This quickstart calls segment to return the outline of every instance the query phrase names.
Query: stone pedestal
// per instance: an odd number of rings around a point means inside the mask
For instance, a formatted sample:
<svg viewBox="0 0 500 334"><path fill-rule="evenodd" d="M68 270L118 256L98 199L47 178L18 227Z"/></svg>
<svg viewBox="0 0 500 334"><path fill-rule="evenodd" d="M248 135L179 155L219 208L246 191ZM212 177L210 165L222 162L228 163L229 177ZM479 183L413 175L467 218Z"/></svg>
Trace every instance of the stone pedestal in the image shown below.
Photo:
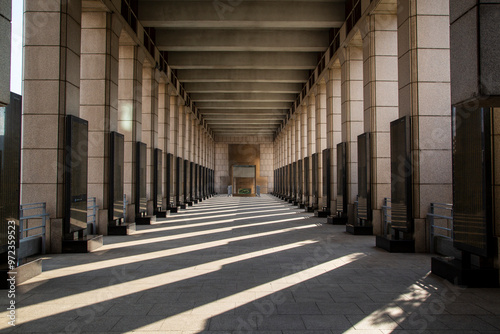
<svg viewBox="0 0 500 334"><path fill-rule="evenodd" d="M156 216L152 215L154 216L148 216L136 217L135 220L136 225L151 225L151 223L156 222Z"/></svg>
<svg viewBox="0 0 500 334"><path fill-rule="evenodd" d="M91 252L103 246L103 235L89 235L82 238L74 240L62 240L62 253L86 253Z"/></svg>
<svg viewBox="0 0 500 334"><path fill-rule="evenodd" d="M166 218L167 216L167 211L163 211L164 210L160 211L155 211L154 214L157 218Z"/></svg>
<svg viewBox="0 0 500 334"><path fill-rule="evenodd" d="M0 289L4 290L10 288L10 283L6 280L13 276L8 274L10 272L15 272L15 284L16 286L24 282L41 274L42 272L42 259L36 259L18 267L11 271L7 269L0 269Z"/></svg>
<svg viewBox="0 0 500 334"><path fill-rule="evenodd" d="M340 217L332 216L328 216L327 218L327 222L328 224L339 225L346 225L348 221L348 218L346 217Z"/></svg>
<svg viewBox="0 0 500 334"><path fill-rule="evenodd" d="M108 227L108 235L129 235L136 231L136 223L124 223L126 224L111 226L110 224Z"/></svg>
<svg viewBox="0 0 500 334"><path fill-rule="evenodd" d="M457 285L466 286L472 288L495 288L499 287L499 273L498 269L492 268L480 268L472 265L470 268L463 268L462 263L460 260L454 258L440 257L433 257L431 261L431 269L432 273L446 279L452 283Z"/></svg>
<svg viewBox="0 0 500 334"><path fill-rule="evenodd" d="M328 211L319 210L315 210L314 212L314 216L316 217L323 218L327 218L329 213Z"/></svg>
<svg viewBox="0 0 500 334"><path fill-rule="evenodd" d="M385 250L392 253L415 253L415 240L398 240L390 239L384 236L376 236L376 246Z"/></svg>
<svg viewBox="0 0 500 334"><path fill-rule="evenodd" d="M346 227L346 232L351 234L354 235L373 235L373 226L356 226L351 224L347 224Z"/></svg>

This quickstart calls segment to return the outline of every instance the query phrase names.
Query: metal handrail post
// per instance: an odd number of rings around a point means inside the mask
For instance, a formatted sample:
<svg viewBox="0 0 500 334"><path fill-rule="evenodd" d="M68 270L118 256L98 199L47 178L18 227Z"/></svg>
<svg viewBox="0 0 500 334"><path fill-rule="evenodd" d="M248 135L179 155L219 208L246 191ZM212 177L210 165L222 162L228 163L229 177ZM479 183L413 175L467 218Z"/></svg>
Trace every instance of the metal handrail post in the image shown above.
<svg viewBox="0 0 500 334"><path fill-rule="evenodd" d="M123 209L124 223L126 222L127 214L127 198L125 193L123 196Z"/></svg>
<svg viewBox="0 0 500 334"><path fill-rule="evenodd" d="M93 197L93 218L94 216L93 224L93 234L96 235L97 229L96 231L97 217L96 199L97 198Z"/></svg>
<svg viewBox="0 0 500 334"><path fill-rule="evenodd" d="M42 254L45 254L46 252L46 224L47 216L48 216L46 212L46 203L43 203L42 210L43 217L42 220Z"/></svg>
<svg viewBox="0 0 500 334"><path fill-rule="evenodd" d="M431 203L430 209L431 213L429 220L430 228L430 251L432 255L434 252L434 216L433 216L435 212L434 211L434 203Z"/></svg>
<svg viewBox="0 0 500 334"><path fill-rule="evenodd" d="M19 228L19 240L23 239L23 216L24 218L23 211L23 205L20 205L20 211Z"/></svg>

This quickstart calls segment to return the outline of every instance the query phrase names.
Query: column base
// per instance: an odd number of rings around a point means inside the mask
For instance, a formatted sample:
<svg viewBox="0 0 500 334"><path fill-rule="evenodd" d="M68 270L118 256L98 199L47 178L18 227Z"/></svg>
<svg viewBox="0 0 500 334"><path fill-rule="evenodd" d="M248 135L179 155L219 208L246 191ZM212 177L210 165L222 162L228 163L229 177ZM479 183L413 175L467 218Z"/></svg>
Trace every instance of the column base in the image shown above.
<svg viewBox="0 0 500 334"><path fill-rule="evenodd" d="M131 234L136 231L136 224L135 222L133 223L124 223L126 224L111 226L113 225L108 225L108 235L127 235Z"/></svg>
<svg viewBox="0 0 500 334"><path fill-rule="evenodd" d="M376 246L385 250L392 253L415 253L415 240L398 240L390 239L384 236L376 236Z"/></svg>
<svg viewBox="0 0 500 334"><path fill-rule="evenodd" d="M327 222L328 224L339 225L346 225L348 221L348 217L342 217L328 216L327 218Z"/></svg>
<svg viewBox="0 0 500 334"><path fill-rule="evenodd" d="M11 272L15 272L15 286L16 286L24 282L41 274L42 272L42 258L38 259L35 259L17 267L12 270L5 268L0 269L0 289L4 290L10 288L10 283L6 280L12 276L7 273Z"/></svg>
<svg viewBox="0 0 500 334"><path fill-rule="evenodd" d="M86 253L91 252L103 246L103 235L89 235L80 239L72 240L62 240L62 253Z"/></svg>
<svg viewBox="0 0 500 334"><path fill-rule="evenodd" d="M316 212L315 211L314 207L310 206L306 206L308 207L305 207L305 212L312 213Z"/></svg>
<svg viewBox="0 0 500 334"><path fill-rule="evenodd" d="M187 201L186 200L185 205L192 207L190 206L193 206L193 201Z"/></svg>
<svg viewBox="0 0 500 334"><path fill-rule="evenodd" d="M168 209L170 212L171 213L177 213L178 212L178 208L176 207L172 207Z"/></svg>
<svg viewBox="0 0 500 334"><path fill-rule="evenodd" d="M314 212L314 216L320 218L326 218L328 217L328 213L330 212L326 211L315 210Z"/></svg>
<svg viewBox="0 0 500 334"><path fill-rule="evenodd" d="M150 216L136 217L135 220L136 225L151 225L152 222L156 222L156 216L154 215L152 216Z"/></svg>
<svg viewBox="0 0 500 334"><path fill-rule="evenodd" d="M347 224L346 227L346 232L351 234L354 235L373 235L373 226L355 226L351 224Z"/></svg>
<svg viewBox="0 0 500 334"><path fill-rule="evenodd" d="M167 211L163 211L164 210L160 211L155 211L154 214L157 218L166 218L167 216Z"/></svg>
<svg viewBox="0 0 500 334"><path fill-rule="evenodd" d="M441 277L456 285L464 286L472 288L495 288L499 287L499 270L494 268L481 268L472 265L471 268L466 269L462 267L462 261L454 258L440 257L433 257L431 260L431 272L436 275Z"/></svg>

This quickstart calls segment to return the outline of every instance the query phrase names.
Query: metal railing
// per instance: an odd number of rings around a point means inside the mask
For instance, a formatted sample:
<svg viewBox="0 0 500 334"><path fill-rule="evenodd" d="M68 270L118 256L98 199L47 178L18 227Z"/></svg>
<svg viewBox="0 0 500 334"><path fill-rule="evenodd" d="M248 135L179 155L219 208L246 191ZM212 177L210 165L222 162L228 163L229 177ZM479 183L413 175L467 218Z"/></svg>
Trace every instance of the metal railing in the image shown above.
<svg viewBox="0 0 500 334"><path fill-rule="evenodd" d="M383 217L383 230L384 236L386 236L390 234L391 230L391 223L392 225L391 218L391 198L384 198L384 204L382 207Z"/></svg>
<svg viewBox="0 0 500 334"><path fill-rule="evenodd" d="M87 210L91 210L92 213L87 215L87 226L90 225L92 226L91 229L93 235L95 235L97 232L96 219L97 221L97 211L99 207L96 203L96 197L89 197L88 199L88 203Z"/></svg>
<svg viewBox="0 0 500 334"><path fill-rule="evenodd" d="M354 203L354 219L355 225L360 225L359 218L359 195L356 195L356 201Z"/></svg>
<svg viewBox="0 0 500 334"><path fill-rule="evenodd" d="M19 238L20 244L37 238L41 238L41 254L45 254L46 236L46 227L47 219L49 216L46 210L46 202L37 203L25 204L20 205L20 215L19 234ZM37 220L41 220L41 224L39 225L28 227L29 223ZM39 233L33 234L28 232L36 229L40 229ZM34 213L33 214L33 210L39 211ZM27 254L30 256L35 254ZM30 210L29 214L26 213Z"/></svg>
<svg viewBox="0 0 500 334"><path fill-rule="evenodd" d="M446 239L453 240L453 204L445 203L431 203L430 211L427 215L429 220L430 230L430 249L431 253L434 253L434 241L435 235ZM441 224L436 225L437 221ZM443 233L435 233L438 231Z"/></svg>
<svg viewBox="0 0 500 334"><path fill-rule="evenodd" d="M123 196L123 222L126 222L127 220L127 209L128 203L127 198L125 193Z"/></svg>

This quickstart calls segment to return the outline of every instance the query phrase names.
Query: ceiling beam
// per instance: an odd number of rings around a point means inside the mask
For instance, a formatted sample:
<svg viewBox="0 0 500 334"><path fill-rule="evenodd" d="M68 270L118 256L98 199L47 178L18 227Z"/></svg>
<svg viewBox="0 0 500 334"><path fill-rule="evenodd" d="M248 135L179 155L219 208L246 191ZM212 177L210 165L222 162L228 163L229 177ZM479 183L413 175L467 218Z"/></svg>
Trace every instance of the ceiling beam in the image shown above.
<svg viewBox="0 0 500 334"><path fill-rule="evenodd" d="M316 67L318 60L316 53L286 52L192 52L169 52L168 57L168 63L172 69L279 69L312 70Z"/></svg>
<svg viewBox="0 0 500 334"><path fill-rule="evenodd" d="M251 102L255 101L264 102L293 102L296 98L296 94L290 93L223 93L191 93L190 96L193 101L197 104L200 102L222 102L226 101L239 102Z"/></svg>
<svg viewBox="0 0 500 334"><path fill-rule="evenodd" d="M252 119L244 120L235 120L227 121L220 119L222 120L207 120L208 125L209 124L221 124L219 125L230 124L240 123L249 124L273 124L280 123L284 120L280 119L260 119L250 120Z"/></svg>
<svg viewBox="0 0 500 334"><path fill-rule="evenodd" d="M259 110L245 111L244 109L238 110L223 110L209 109L207 110L199 110L200 114L203 115L204 119L216 118L247 117L258 117L256 118L264 117L268 118L269 117L273 117L282 119L289 113L278 112L280 111L267 110L257 109Z"/></svg>
<svg viewBox="0 0 500 334"><path fill-rule="evenodd" d="M183 85L186 91L190 93L223 93L227 92L238 93L293 93L298 94L301 90L303 85L300 83L267 83L245 82L210 82L212 83L204 82L188 82Z"/></svg>
<svg viewBox="0 0 500 334"><path fill-rule="evenodd" d="M276 129L278 126L275 124L264 125L258 124L250 125L252 124L227 124L225 125L215 125L210 127L213 129Z"/></svg>
<svg viewBox="0 0 500 334"><path fill-rule="evenodd" d="M286 28L292 27L296 29L327 28L338 28L343 24L345 17L344 0L334 1L236 1L231 2L221 1L187 1L139 1L139 19L144 26L151 27L180 28Z"/></svg>
<svg viewBox="0 0 500 334"><path fill-rule="evenodd" d="M308 80L310 75L308 70L272 70L274 69L264 70L236 69L202 69L192 70L182 69L177 71L177 76L180 81L184 83L195 82L207 82L211 83L218 82L269 82L292 83L304 83Z"/></svg>
<svg viewBox="0 0 500 334"><path fill-rule="evenodd" d="M269 117L250 115L242 115L239 117L236 116L232 117L222 116L216 117L204 116L204 120L208 122L216 123L219 122L232 122L237 121L242 122L240 121L265 122L280 122L285 118L281 116L267 116Z"/></svg>
<svg viewBox="0 0 500 334"><path fill-rule="evenodd" d="M265 51L310 52L324 52L329 46L329 30L235 30L207 29L158 29L156 32L156 44L160 51L188 51L192 52L199 51Z"/></svg>
<svg viewBox="0 0 500 334"><path fill-rule="evenodd" d="M243 110L250 109L272 110L279 109L288 109L292 106L290 102L241 102L236 104L231 102L197 102L195 106L199 109L231 109L229 110L245 109Z"/></svg>

